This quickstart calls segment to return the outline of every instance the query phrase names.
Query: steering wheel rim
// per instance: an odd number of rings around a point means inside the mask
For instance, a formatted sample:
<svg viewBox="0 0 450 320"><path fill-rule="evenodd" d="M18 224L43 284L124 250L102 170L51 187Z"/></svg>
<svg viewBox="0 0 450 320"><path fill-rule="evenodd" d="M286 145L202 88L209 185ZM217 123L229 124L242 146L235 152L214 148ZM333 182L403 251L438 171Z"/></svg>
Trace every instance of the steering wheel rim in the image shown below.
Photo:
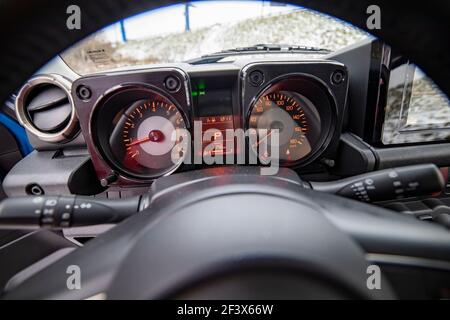
<svg viewBox="0 0 450 320"><path fill-rule="evenodd" d="M364 251L352 237L337 227L327 215L337 197L323 197L330 207L324 207L310 198L318 193L307 189L290 169L282 169L279 176L260 176L258 168L228 167L226 177L212 169L183 173L158 179L154 184L149 208L88 243L6 293L5 299L44 298L67 299L80 299L104 293L108 299L209 298L213 292L216 298L227 299L238 296L243 299L266 298L338 299L392 299L394 295L386 279L381 277L381 290L370 290L367 286L367 263ZM82 270L83 284L81 290L70 291L64 286L67 278L66 269L70 265L77 265ZM257 282L249 276L259 275ZM279 282L290 284L278 287ZM262 280L269 285L261 285Z"/></svg>
<svg viewBox="0 0 450 320"><path fill-rule="evenodd" d="M229 290L228 295L220 292L210 282L241 271L254 272L263 269L267 271L267 277L274 276L276 271L295 274L290 281L303 276L328 285L318 290L302 291L303 279L298 282L296 290L291 289L292 296L259 285L258 289L267 291L263 298L325 298L332 291L341 292L333 298L393 298L388 284L384 282L382 291L371 291L366 288L367 264L363 252L350 237L339 230L326 219L324 213L303 194L274 185L267 185L232 183L226 185L197 189L163 210L157 222L141 233L120 268L107 292L107 297L113 299L156 299L178 297L182 291L184 298L208 298L211 292L216 292L215 296L220 299L228 299L238 296L248 299L254 298L259 292L252 286L239 285L239 290ZM199 287L212 286L201 295ZM242 295L243 286L248 295Z"/></svg>
<svg viewBox="0 0 450 320"><path fill-rule="evenodd" d="M101 294L109 298L137 299L179 297L198 297L199 284L233 272L248 269L249 265L261 271L270 261L279 270L294 272L301 277L312 275L336 285L331 290L350 293L344 297L390 299L395 297L383 275L381 277L381 290L368 290L366 253L373 253L450 260L450 235L446 229L383 209L348 199L307 189L292 170L283 167L276 176L261 176L257 167L230 167L186 172L160 178L153 183L148 210L135 215L52 264L40 272L6 292L4 299L83 299ZM67 266L77 265L83 273L81 290L67 290ZM302 298L327 298L316 295ZM239 201L231 200L239 196ZM213 205L217 210L210 210Z"/></svg>

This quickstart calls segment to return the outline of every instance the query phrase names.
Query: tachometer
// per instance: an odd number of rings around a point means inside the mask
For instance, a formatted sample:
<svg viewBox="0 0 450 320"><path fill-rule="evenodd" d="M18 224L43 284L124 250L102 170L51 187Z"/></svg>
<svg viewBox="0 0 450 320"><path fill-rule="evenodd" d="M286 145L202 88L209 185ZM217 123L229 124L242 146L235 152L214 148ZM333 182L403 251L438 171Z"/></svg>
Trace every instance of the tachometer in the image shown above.
<svg viewBox="0 0 450 320"><path fill-rule="evenodd" d="M185 156L181 143L184 136L183 132L187 127L183 116L176 104L163 94L148 88L134 88L120 91L107 100L97 119L98 124L97 129L99 133L99 142L101 149L105 154L105 158L109 161L112 167L121 173L132 178L145 179L155 178L172 172L180 165ZM111 113L105 113L108 108Z"/></svg>
<svg viewBox="0 0 450 320"><path fill-rule="evenodd" d="M175 105L164 101L152 100L138 101L128 108L119 121L116 128L111 136L110 143L112 148L117 141L119 136L121 147L125 152L120 152L115 156L122 157L122 162L125 168L139 174L145 174L155 170L165 170L175 165L182 159L184 155L182 150L172 153L172 149L175 148L181 137L181 133L177 135L177 130L186 129L186 127L182 116Z"/></svg>

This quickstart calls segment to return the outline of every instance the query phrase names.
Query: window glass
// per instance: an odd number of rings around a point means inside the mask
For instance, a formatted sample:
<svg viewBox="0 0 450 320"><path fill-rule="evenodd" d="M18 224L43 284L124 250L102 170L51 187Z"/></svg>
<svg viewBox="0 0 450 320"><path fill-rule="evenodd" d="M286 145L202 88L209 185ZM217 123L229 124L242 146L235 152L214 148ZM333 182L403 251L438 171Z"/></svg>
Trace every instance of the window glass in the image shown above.
<svg viewBox="0 0 450 320"><path fill-rule="evenodd" d="M295 6L267 1L202 1L170 6L136 15L103 29L69 49L61 55L67 64L76 72L82 75L122 67L150 64L181 62L224 50L261 44L277 44L310 46L328 49L332 51L339 49L363 39L369 35L337 19L309 10Z"/></svg>
<svg viewBox="0 0 450 320"><path fill-rule="evenodd" d="M399 144L446 140L450 139L450 102L446 95L417 67L413 64L407 62L395 68L391 72L389 82L387 105L385 111L385 119L382 136L382 142L385 144Z"/></svg>

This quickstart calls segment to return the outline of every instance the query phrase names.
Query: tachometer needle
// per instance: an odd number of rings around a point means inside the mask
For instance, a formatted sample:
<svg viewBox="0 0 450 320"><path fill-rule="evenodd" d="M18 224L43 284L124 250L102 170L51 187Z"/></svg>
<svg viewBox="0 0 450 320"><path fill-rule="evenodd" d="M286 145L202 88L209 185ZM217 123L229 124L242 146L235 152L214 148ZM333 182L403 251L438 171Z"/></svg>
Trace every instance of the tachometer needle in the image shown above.
<svg viewBox="0 0 450 320"><path fill-rule="evenodd" d="M126 145L128 147L143 143L148 141L157 142L162 142L164 139L164 133L159 130L152 130L147 137L134 141Z"/></svg>
<svg viewBox="0 0 450 320"><path fill-rule="evenodd" d="M151 140L150 139L149 137L145 137L145 138L140 139L132 142L126 145L128 147L140 144Z"/></svg>

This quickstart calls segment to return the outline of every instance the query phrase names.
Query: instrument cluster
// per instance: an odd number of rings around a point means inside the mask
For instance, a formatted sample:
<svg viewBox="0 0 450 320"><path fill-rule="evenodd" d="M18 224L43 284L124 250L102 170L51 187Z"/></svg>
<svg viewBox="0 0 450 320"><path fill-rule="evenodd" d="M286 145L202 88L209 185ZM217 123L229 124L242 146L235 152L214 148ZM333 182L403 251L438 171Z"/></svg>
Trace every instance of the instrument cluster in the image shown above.
<svg viewBox="0 0 450 320"><path fill-rule="evenodd" d="M199 66L160 68L129 72L119 72L83 77L73 83L73 95L81 127L98 176L109 184L126 185L137 185L151 182L155 178L173 173L211 165L252 165L265 166L274 164L302 169L321 159L335 156L345 105L348 86L345 65L332 61L296 62L252 63L241 67L219 68L203 68ZM91 93L88 97L78 94L87 90Z"/></svg>

